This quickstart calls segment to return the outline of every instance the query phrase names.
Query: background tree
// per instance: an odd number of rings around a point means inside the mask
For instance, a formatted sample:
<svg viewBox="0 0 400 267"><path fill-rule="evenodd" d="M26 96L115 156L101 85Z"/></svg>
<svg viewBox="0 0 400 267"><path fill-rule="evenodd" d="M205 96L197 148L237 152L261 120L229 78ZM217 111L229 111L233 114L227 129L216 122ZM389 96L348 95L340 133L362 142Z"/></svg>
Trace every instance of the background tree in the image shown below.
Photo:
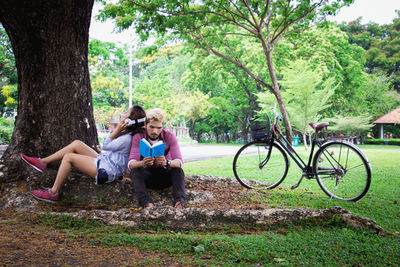
<svg viewBox="0 0 400 267"><path fill-rule="evenodd" d="M160 34L172 33L181 38L189 41L198 47L227 61L242 69L253 79L262 86L270 90L275 95L284 119L288 137L292 138L291 126L281 94L272 58L273 51L278 42L287 34L305 27L309 22L318 17L333 13L344 4L350 4L352 0L324 1L326 0L290 2L290 0L280 1L267 0L263 1L248 1L244 0L230 1L225 0L196 2L182 1L166 1L150 0L146 1L122 0L115 4L108 4L103 12L102 18L110 17L115 18L118 26L126 28L135 22L136 30L140 33L142 38L148 37L150 32L154 31ZM235 36L246 36L262 48L264 62L268 67L268 73L255 73L250 66L246 66L232 49L228 46L223 49L217 49Z"/></svg>
<svg viewBox="0 0 400 267"><path fill-rule="evenodd" d="M326 120L330 122L330 126L328 127L328 131L331 132L348 135L361 135L361 133L369 131L374 125L370 123L372 118L371 116L367 116L363 115L359 116L350 116L344 117L340 115L337 116Z"/></svg>
<svg viewBox="0 0 400 267"><path fill-rule="evenodd" d="M0 86L2 86L6 84L16 84L17 82L17 76L14 56L11 45L11 43L6 32L3 27L1 23L0 26Z"/></svg>
<svg viewBox="0 0 400 267"><path fill-rule="evenodd" d="M382 74L371 74L366 76L364 84L365 95L365 99L363 102L363 114L367 114L371 115L373 120L397 108L400 104L400 94L394 90L390 88L391 84L386 76Z"/></svg>
<svg viewBox="0 0 400 267"><path fill-rule="evenodd" d="M231 104L232 109L240 110L240 112L231 112L224 114L227 116L229 115L236 116L232 119L237 122L230 131L231 134L236 136L238 133L246 144L248 140L248 133L249 127L248 122L248 118L253 116L257 110L259 110L256 93L263 91L260 85L256 83L242 70L236 66L214 55L206 53L202 50L190 47L186 50L192 55L190 63L184 77L184 85L190 88L200 88L201 91L208 94L212 97L222 97L228 100ZM231 46L235 45L238 52L241 46L243 57L247 54L246 61L251 62L255 66L264 65L257 61L257 51L251 50L251 45L247 45L246 40L244 39L236 42L230 42ZM202 129L205 127L200 127L197 129Z"/></svg>
<svg viewBox="0 0 400 267"><path fill-rule="evenodd" d="M4 29L0 23L0 87L1 91L0 98L0 112L3 112L5 107L16 108L17 106L17 72L15 64L15 61L10 41Z"/></svg>
<svg viewBox="0 0 400 267"><path fill-rule="evenodd" d="M127 55L128 53L128 47L125 45L121 46L111 42L103 42L99 40L94 39L89 41L89 63L91 79L92 78L100 75L106 77L115 77L123 80L124 84L128 82L128 72L129 74L128 63L129 59ZM133 76L138 77L138 71L137 65L133 65ZM126 82L124 79L126 76Z"/></svg>
<svg viewBox="0 0 400 267"><path fill-rule="evenodd" d="M284 88L283 95L286 101L289 114L291 118L294 129L300 132L303 136L305 148L307 151L307 134L313 131L308 122L318 122L321 118L321 111L329 107L328 101L334 92L334 88L332 87L333 79L329 79L323 82L322 75L318 70L311 70L309 62L302 60L297 60L290 63L288 67L283 70L283 80L280 82ZM269 93L260 93L259 98L260 104L263 108L263 114L269 111L273 103L270 103L271 97Z"/></svg>
<svg viewBox="0 0 400 267"><path fill-rule="evenodd" d="M93 104L94 108L107 106L120 107L122 106L127 107L128 105L127 91L123 82L119 78L115 77L106 77L99 75L92 79L91 85L93 89Z"/></svg>
<svg viewBox="0 0 400 267"><path fill-rule="evenodd" d="M175 125L184 120L184 111L181 106L182 99L185 98L186 90L182 84L181 81L188 62L188 58L181 54L181 46L168 46L158 50L154 50L150 53L140 58L141 70L138 77L134 81L133 99L136 103L140 104L146 109L158 107L163 109L166 114L166 120L171 125Z"/></svg>
<svg viewBox="0 0 400 267"><path fill-rule="evenodd" d="M358 44L366 50L365 56L367 61L365 66L367 71L370 73L374 73L379 72L383 73L388 77L391 84L391 88L397 90L400 94L400 9L397 12L397 18L395 18L391 24L385 25L380 25L376 23L361 24L361 18L346 24L342 23L339 27L348 34L350 39L350 43Z"/></svg>
<svg viewBox="0 0 400 267"><path fill-rule="evenodd" d="M181 101L180 105L180 109L181 109L184 115L189 121L189 134L192 139L196 139L195 132L195 127L198 120L202 120L207 116L208 112L212 107L209 101L209 95L201 93L198 89L193 92L188 92L180 96Z"/></svg>
<svg viewBox="0 0 400 267"><path fill-rule="evenodd" d="M19 178L21 161L17 160L21 152L32 155L48 155L75 139L79 139L93 147L98 147L97 133L93 117L93 113L88 65L88 36L93 0L71 1L56 0L52 1L34 0L30 1L12 0L0 0L0 20L10 39L15 57L18 74L18 114L12 139L3 157L7 162L8 172L7 179Z"/></svg>
<svg viewBox="0 0 400 267"><path fill-rule="evenodd" d="M207 122L211 127L212 130L215 135L216 141L218 144L221 140L223 142L225 141L229 143L231 138L230 135L230 131L234 126L236 122L235 117L236 117L234 113L238 110L233 108L231 104L226 98L220 97L215 97L210 99L211 106L207 120Z"/></svg>
<svg viewBox="0 0 400 267"><path fill-rule="evenodd" d="M292 61L299 59L307 60L312 70L318 70L322 76L323 81L330 78L334 80L335 93L332 97L332 107L324 111L327 118L339 113L353 114L357 115L365 112L365 90L364 85L366 77L364 70L365 59L363 56L364 50L356 44L349 44L348 38L346 34L340 31L338 27L332 23L326 23L313 26L298 35L291 36L282 41L281 46L277 48L279 54L283 57L275 62L279 62L279 72Z"/></svg>

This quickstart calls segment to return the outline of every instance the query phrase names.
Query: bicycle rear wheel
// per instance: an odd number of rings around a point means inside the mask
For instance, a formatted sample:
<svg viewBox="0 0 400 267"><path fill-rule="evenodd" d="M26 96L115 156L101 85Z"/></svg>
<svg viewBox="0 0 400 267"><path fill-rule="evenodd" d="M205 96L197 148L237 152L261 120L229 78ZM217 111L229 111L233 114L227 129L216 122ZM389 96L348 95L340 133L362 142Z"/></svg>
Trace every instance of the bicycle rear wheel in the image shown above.
<svg viewBox="0 0 400 267"><path fill-rule="evenodd" d="M271 144L264 141L254 141L243 146L235 155L233 163L233 168L234 174L239 183L245 187L251 189L271 189L279 185L285 179L289 165L288 157L282 148L278 145L274 143Z"/></svg>
<svg viewBox="0 0 400 267"><path fill-rule="evenodd" d="M322 145L315 155L313 162L313 169L317 179L318 183L323 191L329 196L333 198L349 201L356 201L362 198L368 191L371 181L371 169L368 160L356 146L348 143L337 141L333 141Z"/></svg>

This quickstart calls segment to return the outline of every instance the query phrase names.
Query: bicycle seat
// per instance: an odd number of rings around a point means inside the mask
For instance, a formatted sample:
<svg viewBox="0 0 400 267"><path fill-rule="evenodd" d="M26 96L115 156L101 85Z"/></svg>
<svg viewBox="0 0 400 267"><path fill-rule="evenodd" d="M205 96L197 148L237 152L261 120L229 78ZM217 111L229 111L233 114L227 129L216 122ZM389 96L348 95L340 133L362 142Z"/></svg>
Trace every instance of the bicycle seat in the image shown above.
<svg viewBox="0 0 400 267"><path fill-rule="evenodd" d="M329 122L323 122L319 123L311 122L310 121L309 126L313 128L316 132L317 133L325 128L329 125Z"/></svg>

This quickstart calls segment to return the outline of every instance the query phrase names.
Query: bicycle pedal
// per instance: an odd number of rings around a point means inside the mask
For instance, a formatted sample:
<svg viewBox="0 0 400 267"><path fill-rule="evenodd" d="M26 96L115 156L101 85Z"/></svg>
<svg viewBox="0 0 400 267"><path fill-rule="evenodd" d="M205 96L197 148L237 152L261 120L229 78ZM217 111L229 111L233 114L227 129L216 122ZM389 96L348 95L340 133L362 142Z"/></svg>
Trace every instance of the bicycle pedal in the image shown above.
<svg viewBox="0 0 400 267"><path fill-rule="evenodd" d="M296 184L290 187L292 191L293 190L296 189L299 185L300 184Z"/></svg>

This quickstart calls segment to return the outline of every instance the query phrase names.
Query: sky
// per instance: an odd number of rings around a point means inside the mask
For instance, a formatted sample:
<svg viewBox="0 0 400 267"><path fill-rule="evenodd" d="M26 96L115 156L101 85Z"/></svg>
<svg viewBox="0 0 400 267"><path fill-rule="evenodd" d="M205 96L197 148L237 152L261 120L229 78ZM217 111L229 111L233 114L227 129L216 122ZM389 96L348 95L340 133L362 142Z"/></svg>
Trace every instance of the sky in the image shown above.
<svg viewBox="0 0 400 267"><path fill-rule="evenodd" d="M361 23L364 24L372 22L382 25L391 23L396 16L395 10L400 10L400 0L355 0L351 6L342 8L338 14L334 17L330 18L331 21L336 21L337 23L353 21L359 17L362 17ZM118 33L112 21L108 19L105 23L94 20L94 16L98 14L100 6L96 1L93 11L91 25L89 34L90 38L97 39L106 42L115 42L128 43L133 38L128 30Z"/></svg>

